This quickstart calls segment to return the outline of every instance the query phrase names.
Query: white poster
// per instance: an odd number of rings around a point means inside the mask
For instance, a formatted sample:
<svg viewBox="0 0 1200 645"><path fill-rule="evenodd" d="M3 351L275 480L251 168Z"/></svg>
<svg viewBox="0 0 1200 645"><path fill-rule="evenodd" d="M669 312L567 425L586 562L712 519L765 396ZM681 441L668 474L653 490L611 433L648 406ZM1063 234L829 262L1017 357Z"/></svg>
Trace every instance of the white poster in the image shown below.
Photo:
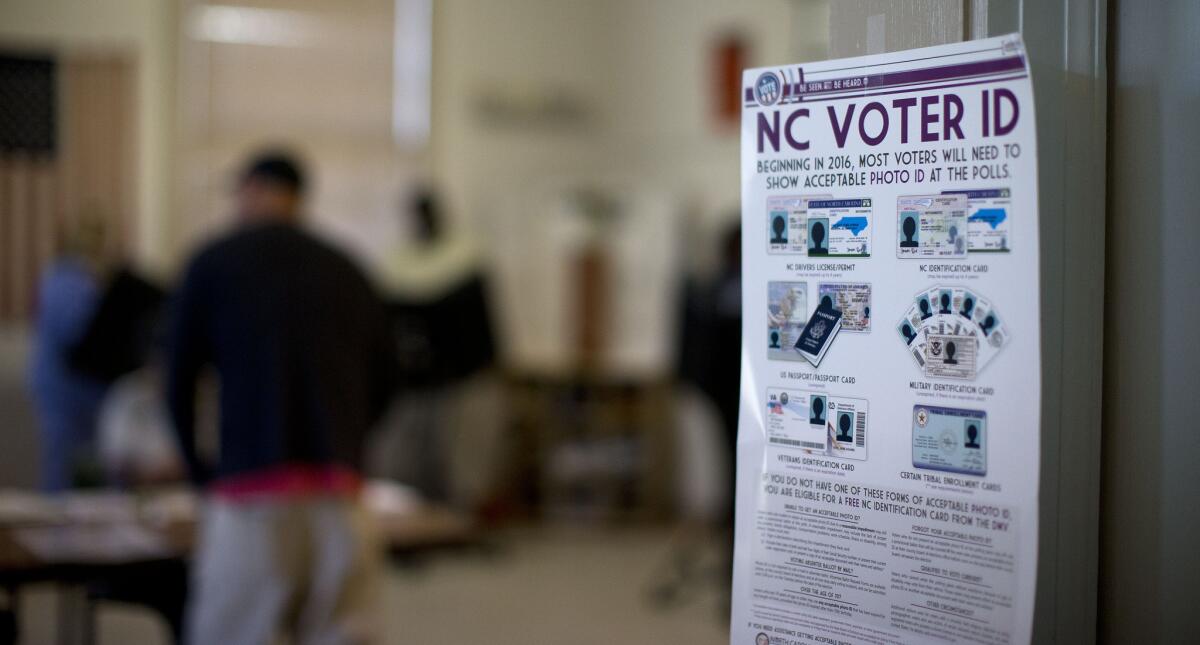
<svg viewBox="0 0 1200 645"><path fill-rule="evenodd" d="M743 362L738 450L736 547L731 634L732 645L793 645L813 643L1027 643L1031 637L1037 552L1040 413L1039 293L1036 143L1032 87L1022 40L1014 35L898 53L745 71L742 137L743 299Z"/></svg>

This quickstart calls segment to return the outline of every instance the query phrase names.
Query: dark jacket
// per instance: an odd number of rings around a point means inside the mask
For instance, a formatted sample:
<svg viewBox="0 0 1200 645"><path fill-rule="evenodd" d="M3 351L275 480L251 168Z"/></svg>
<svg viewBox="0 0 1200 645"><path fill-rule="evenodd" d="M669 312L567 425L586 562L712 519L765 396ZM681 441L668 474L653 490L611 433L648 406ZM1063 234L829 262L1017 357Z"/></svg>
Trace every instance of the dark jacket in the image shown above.
<svg viewBox="0 0 1200 645"><path fill-rule="evenodd" d="M362 273L343 254L290 224L267 224L235 232L209 245L191 262L173 305L169 347L168 402L186 462L198 482L209 480L210 473L198 457L195 444L195 394L197 379L205 365L214 365L220 384L220 453L215 474L217 478L260 471L286 464L359 466L365 434L384 412L396 385L395 353L385 308Z"/></svg>

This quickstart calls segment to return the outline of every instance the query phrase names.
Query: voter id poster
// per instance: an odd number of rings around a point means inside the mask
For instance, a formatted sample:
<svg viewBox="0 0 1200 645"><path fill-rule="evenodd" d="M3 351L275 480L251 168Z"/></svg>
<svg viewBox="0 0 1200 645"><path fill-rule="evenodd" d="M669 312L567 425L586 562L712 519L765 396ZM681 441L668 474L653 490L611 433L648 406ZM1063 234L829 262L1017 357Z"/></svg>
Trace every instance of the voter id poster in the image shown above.
<svg viewBox="0 0 1200 645"><path fill-rule="evenodd" d="M1030 642L1037 560L1040 417L1038 214L1034 97L1021 36L1013 35L900 53L746 70L742 97L743 353L737 465L736 536L731 645L878 644L936 642L993 645Z"/></svg>

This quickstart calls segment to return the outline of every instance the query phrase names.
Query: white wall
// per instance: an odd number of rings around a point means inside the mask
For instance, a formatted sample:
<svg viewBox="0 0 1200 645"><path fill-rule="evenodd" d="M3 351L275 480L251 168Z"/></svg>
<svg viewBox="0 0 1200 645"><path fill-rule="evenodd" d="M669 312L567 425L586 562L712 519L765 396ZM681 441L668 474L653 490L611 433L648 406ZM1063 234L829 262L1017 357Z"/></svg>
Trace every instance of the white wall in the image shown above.
<svg viewBox="0 0 1200 645"><path fill-rule="evenodd" d="M1132 0L1110 0L1112 52L1110 91L1110 139L1103 468L1099 633L1106 642L1194 643L1200 630L1196 585L1200 572L1196 541L1200 534L1200 475L1196 469L1200 456L1200 399L1197 395L1200 344L1195 341L1196 320L1200 320L1200 258L1195 249L1200 229L1200 131L1194 123L1200 110L1200 5L1193 0L1156 2L1156 11Z"/></svg>
<svg viewBox="0 0 1200 645"><path fill-rule="evenodd" d="M723 33L743 33L750 46L748 65L794 62L801 57L822 57L826 48L827 14L825 2L776 0L730 3L717 0L613 0L599 3L582 0L440 0L435 6L434 102L432 171L464 226L486 241L495 263L505 309L502 313L516 362L554 369L567 359L570 336L570 281L562 269L580 237L564 219L563 191L578 187L604 187L624 199L632 212L615 249L616 256L671 260L652 269L625 261L617 277L617 352L650 360L637 369L661 368L667 355L646 345L649 336L658 347L668 340L673 285L646 288L677 271L676 259L710 255L717 227L735 216L739 201L738 130L717 127L712 117L712 48ZM493 125L481 120L475 102L500 88L500 95L535 100L547 93L564 92L586 108L583 118L566 126Z"/></svg>
<svg viewBox="0 0 1200 645"><path fill-rule="evenodd" d="M178 180L174 234L176 260L183 261L197 243L228 226L232 210L230 186L248 156L265 147L281 146L302 156L311 179L308 203L309 223L354 252L367 263L379 262L396 247L401 192L422 168L424 150L398 147L392 133L395 0L239 0L235 3L181 0L178 130L181 142L176 172ZM235 29L236 24L256 24L256 28Z"/></svg>
<svg viewBox="0 0 1200 645"><path fill-rule="evenodd" d="M136 180L137 200L135 257L150 268L161 268L169 262L170 208L175 41L175 3L163 0L4 0L0 5L0 42L45 50L49 52L94 49L129 51L137 57L137 163Z"/></svg>

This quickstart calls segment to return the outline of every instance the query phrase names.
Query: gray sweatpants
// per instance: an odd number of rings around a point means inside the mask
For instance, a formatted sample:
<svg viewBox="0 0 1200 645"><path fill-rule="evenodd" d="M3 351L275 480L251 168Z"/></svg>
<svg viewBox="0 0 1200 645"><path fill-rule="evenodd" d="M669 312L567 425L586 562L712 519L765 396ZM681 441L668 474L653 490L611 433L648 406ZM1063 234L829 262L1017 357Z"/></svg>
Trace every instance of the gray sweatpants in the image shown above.
<svg viewBox="0 0 1200 645"><path fill-rule="evenodd" d="M289 642L308 645L361 644L374 642L376 634L375 581L382 561L373 523L363 508L354 501L335 498L235 502L210 499L203 512L186 625L186 642L190 645L266 645L282 635Z"/></svg>

